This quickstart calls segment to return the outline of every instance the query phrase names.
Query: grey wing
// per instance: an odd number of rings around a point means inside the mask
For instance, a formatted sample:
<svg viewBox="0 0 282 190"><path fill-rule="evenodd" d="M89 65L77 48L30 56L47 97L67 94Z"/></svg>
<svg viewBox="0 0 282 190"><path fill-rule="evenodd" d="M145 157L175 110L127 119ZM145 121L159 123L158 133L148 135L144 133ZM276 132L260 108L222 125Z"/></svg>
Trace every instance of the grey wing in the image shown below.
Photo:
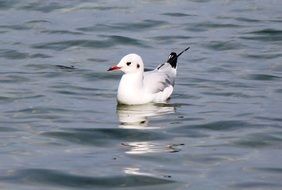
<svg viewBox="0 0 282 190"><path fill-rule="evenodd" d="M164 72L159 72L155 70L154 71L146 72L144 74L143 84L146 90L152 93L157 93L162 91L166 88L170 86L174 86L174 77Z"/></svg>

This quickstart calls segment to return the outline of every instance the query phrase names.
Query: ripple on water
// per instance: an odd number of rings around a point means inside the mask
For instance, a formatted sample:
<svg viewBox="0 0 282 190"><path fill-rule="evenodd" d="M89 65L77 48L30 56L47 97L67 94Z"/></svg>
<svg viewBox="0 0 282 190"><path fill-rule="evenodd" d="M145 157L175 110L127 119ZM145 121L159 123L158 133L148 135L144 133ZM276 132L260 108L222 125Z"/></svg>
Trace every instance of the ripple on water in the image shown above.
<svg viewBox="0 0 282 190"><path fill-rule="evenodd" d="M280 167L274 167L276 168L272 167L255 167L257 168L252 168L252 170L261 171L269 173L277 174L281 174L282 176L282 168Z"/></svg>
<svg viewBox="0 0 282 190"><path fill-rule="evenodd" d="M16 50L8 49L0 49L0 57L1 57L12 60L22 59L31 58L48 58L53 57L46 54L38 53L32 54L28 53L20 52Z"/></svg>
<svg viewBox="0 0 282 190"><path fill-rule="evenodd" d="M193 16L197 16L195 15L188 14L184 13L175 12L171 12L169 13L165 13L161 14L164 15L172 17L184 17Z"/></svg>
<svg viewBox="0 0 282 190"><path fill-rule="evenodd" d="M208 42L208 44L205 44L205 48L206 47L212 50L220 51L233 50L240 49L244 46L243 45L237 42L233 41L212 41Z"/></svg>
<svg viewBox="0 0 282 190"><path fill-rule="evenodd" d="M31 26L29 26L22 24L24 25L0 25L0 29L5 29L18 31L23 30L27 30L31 29Z"/></svg>
<svg viewBox="0 0 282 190"><path fill-rule="evenodd" d="M20 52L16 50L6 49L0 49L0 57L2 57L8 59L24 59L30 56L28 55L30 54L26 53Z"/></svg>
<svg viewBox="0 0 282 190"><path fill-rule="evenodd" d="M179 135L183 137L196 138L205 138L210 136L211 134L210 135L209 131L221 132L225 132L237 130L244 128L251 127L252 125L246 122L238 121L219 121L215 122L212 122L204 124L193 125L189 125L178 127L176 127L168 130L171 132L171 133Z"/></svg>
<svg viewBox="0 0 282 190"><path fill-rule="evenodd" d="M232 143L236 146L242 146L248 148L255 148L253 147L260 148L272 146L277 148L281 147L282 141L282 133L278 131L276 132L272 132L267 134L265 133L255 133L247 135L246 135L242 138Z"/></svg>
<svg viewBox="0 0 282 190"><path fill-rule="evenodd" d="M36 20L38 19L34 20L31 20L26 22L26 24L31 24L44 23L49 23L50 25L51 22L47 20L42 19Z"/></svg>
<svg viewBox="0 0 282 190"><path fill-rule="evenodd" d="M28 185L45 185L59 187L57 186L67 187L86 188L95 187L114 188L123 187L121 188L132 187L145 186L166 184L175 183L175 181L166 179L159 178L151 176L139 175L135 175L129 174L121 176L94 177L66 173L61 171L46 169L25 169L21 170L18 170L11 172L6 176L0 176L0 181Z"/></svg>
<svg viewBox="0 0 282 190"><path fill-rule="evenodd" d="M9 127L0 127L0 132L14 132L19 130Z"/></svg>
<svg viewBox="0 0 282 190"><path fill-rule="evenodd" d="M81 3L77 5L72 6L72 7L65 8L64 7L63 12L68 12L84 10L92 10L107 11L114 10L119 10L128 9L128 7L121 4L114 6L110 6L102 3L96 2L87 2L85 3Z"/></svg>
<svg viewBox="0 0 282 190"><path fill-rule="evenodd" d="M250 127L252 126L251 124L246 122L233 120L229 121L227 121L221 120L223 121L211 122L206 124L202 124L190 126L186 126L189 128L200 129L208 130L219 131L225 131L236 130L242 128Z"/></svg>
<svg viewBox="0 0 282 190"><path fill-rule="evenodd" d="M12 83L10 84L14 83L18 84L27 82L31 81L31 79L27 77L21 76L19 76L23 73L18 72L20 73L16 73L10 74L6 76L5 75L0 77L0 83ZM19 94L22 92L17 92L15 93Z"/></svg>
<svg viewBox="0 0 282 190"><path fill-rule="evenodd" d="M60 119L62 114L65 114L70 112L72 113L76 112L74 110L62 109L58 108L54 108L46 106L47 107L41 106L43 107L33 107L15 110L10 111L6 111L5 113L10 114L15 114L15 118L19 119L17 120L24 119L29 119L33 120L42 119L51 119L55 120L56 119ZM33 98L35 98L34 96Z"/></svg>
<svg viewBox="0 0 282 190"><path fill-rule="evenodd" d="M281 88L276 90L274 91L281 94L282 94L282 89ZM282 119L281 120L282 122Z"/></svg>
<svg viewBox="0 0 282 190"><path fill-rule="evenodd" d="M24 5L18 7L18 9L22 10L39 11L44 13L48 13L53 11L56 10L64 8L64 6L57 2L51 2L45 1L47 2L43 3L40 1L36 2L31 2Z"/></svg>
<svg viewBox="0 0 282 190"><path fill-rule="evenodd" d="M109 43L107 42L109 41L97 40L68 40L64 41L60 41L43 43L41 43L32 45L32 48L39 49L43 49L60 50L64 50L73 47L81 47L100 48L104 48L111 47L115 44Z"/></svg>
<svg viewBox="0 0 282 190"><path fill-rule="evenodd" d="M272 74L249 74L247 77L247 79L256 80L266 81L270 81L280 79L280 77Z"/></svg>
<svg viewBox="0 0 282 190"><path fill-rule="evenodd" d="M11 8L19 2L16 0L11 0L9 1L0 1L0 10L3 9L1 10L6 10Z"/></svg>
<svg viewBox="0 0 282 190"><path fill-rule="evenodd" d="M160 36L156 36L149 38L152 39L160 43L164 43L163 44L167 43L171 43L175 42L179 40L182 40L189 41L187 40L192 38L188 36L176 35L178 36L171 35L167 36L169 35L158 35Z"/></svg>
<svg viewBox="0 0 282 190"><path fill-rule="evenodd" d="M274 52L268 53L252 54L245 52L241 55L244 57L252 59L257 59L261 61L263 59L274 59L282 57L282 54L280 53L272 53Z"/></svg>
<svg viewBox="0 0 282 190"><path fill-rule="evenodd" d="M64 35L68 34L73 35L82 35L85 33L75 31L65 30L42 30L41 33L54 34L59 34Z"/></svg>
<svg viewBox="0 0 282 190"><path fill-rule="evenodd" d="M149 30L155 28L162 27L168 24L168 23L164 21L154 20L142 20L144 21L133 23L118 23L110 25L111 24L99 24L92 26L83 27L77 28L77 30L86 32L103 31L108 31L106 30L115 31L139 31L137 32Z"/></svg>
<svg viewBox="0 0 282 190"><path fill-rule="evenodd" d="M250 18L242 17L238 17L234 19L241 22L252 23L256 23L261 22L261 20Z"/></svg>
<svg viewBox="0 0 282 190"><path fill-rule="evenodd" d="M107 37L109 42L110 42L117 45L129 45L141 47L150 47L147 45L143 42L142 41L135 38L125 37L126 36L112 35L101 35L101 37Z"/></svg>
<svg viewBox="0 0 282 190"><path fill-rule="evenodd" d="M0 102L3 103L7 103L12 102L18 100L26 100L30 99L35 100L35 99L44 97L44 95L22 95L26 93L19 94L15 93L9 93L11 94L4 95L0 95Z"/></svg>
<svg viewBox="0 0 282 190"><path fill-rule="evenodd" d="M232 185L233 188L244 189L266 189L277 188L281 187L281 184L277 183L266 182L260 181L253 182L251 181L252 182L247 182L239 183Z"/></svg>
<svg viewBox="0 0 282 190"><path fill-rule="evenodd" d="M199 22L191 24L192 23L187 24L186 30L193 32L198 32L207 31L213 29L230 29L241 28L245 26L235 24L225 23L216 23L208 21L206 22Z"/></svg>
<svg viewBox="0 0 282 190"><path fill-rule="evenodd" d="M244 34L248 36L243 36L239 37L242 39L249 40L254 40L266 42L271 42L271 41L275 42L279 42L282 41L282 30L272 29L262 29L264 30L260 30L249 32Z"/></svg>
<svg viewBox="0 0 282 190"><path fill-rule="evenodd" d="M118 73L114 73L110 75L108 75L108 74L104 72L105 73L95 72L88 72L90 73L85 73L83 76L86 80L91 81L96 81L97 79L104 80L119 80L120 78L120 74Z"/></svg>
<svg viewBox="0 0 282 190"><path fill-rule="evenodd" d="M107 37L107 39L103 40L83 40L85 39L77 40L69 40L52 42L42 43L32 45L32 48L39 49L47 49L56 50L58 51L63 50L74 47L98 48L109 48L118 45L129 45L141 47L149 47L146 45L141 41L137 39L128 37L113 35L108 36L102 35L102 37Z"/></svg>
<svg viewBox="0 0 282 190"><path fill-rule="evenodd" d="M147 131L135 129L124 129L114 128L106 129L102 128L88 129L83 129L79 128L77 129L71 129L63 131L52 132L48 132L42 133L42 135L60 139L68 141L72 143L82 144L86 145L107 146L109 145L116 144L116 141L124 141L128 142L132 141L136 142L137 141L147 141L162 140L167 138L167 136L163 133L159 132Z"/></svg>

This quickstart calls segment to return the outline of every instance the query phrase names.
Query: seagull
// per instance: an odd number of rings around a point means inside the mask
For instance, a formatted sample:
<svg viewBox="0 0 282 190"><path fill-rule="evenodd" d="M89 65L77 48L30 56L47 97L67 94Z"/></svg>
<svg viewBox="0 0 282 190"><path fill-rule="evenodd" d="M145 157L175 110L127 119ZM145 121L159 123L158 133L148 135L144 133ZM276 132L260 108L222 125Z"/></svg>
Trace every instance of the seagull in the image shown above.
<svg viewBox="0 0 282 190"><path fill-rule="evenodd" d="M117 95L118 104L133 105L138 105L150 103L165 103L170 97L173 91L174 87L175 80L177 72L177 58L191 47L188 47L178 54L171 52L166 62L157 66L154 70L150 71L144 72L144 64L142 58L138 55L134 53L129 54L123 57L117 65L109 68L108 71L120 71L124 72L119 84Z"/></svg>

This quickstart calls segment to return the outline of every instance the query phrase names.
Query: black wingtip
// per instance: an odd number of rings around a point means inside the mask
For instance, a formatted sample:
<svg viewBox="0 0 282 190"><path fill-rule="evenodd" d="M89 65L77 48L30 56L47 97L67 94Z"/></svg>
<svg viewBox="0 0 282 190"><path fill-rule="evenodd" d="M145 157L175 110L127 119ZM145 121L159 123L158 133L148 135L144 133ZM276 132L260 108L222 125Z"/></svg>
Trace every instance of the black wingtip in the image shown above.
<svg viewBox="0 0 282 190"><path fill-rule="evenodd" d="M171 52L168 58L167 63L168 63L173 67L171 68L176 68L177 64L177 59L178 55L174 52Z"/></svg>
<svg viewBox="0 0 282 190"><path fill-rule="evenodd" d="M177 59L181 54L190 49L190 47L188 47L182 51L178 54L174 53L176 52L171 52L169 56L167 62L173 67L171 68L176 68L177 64Z"/></svg>
<svg viewBox="0 0 282 190"><path fill-rule="evenodd" d="M190 49L189 45L188 47L178 54L177 56L178 58L181 54Z"/></svg>

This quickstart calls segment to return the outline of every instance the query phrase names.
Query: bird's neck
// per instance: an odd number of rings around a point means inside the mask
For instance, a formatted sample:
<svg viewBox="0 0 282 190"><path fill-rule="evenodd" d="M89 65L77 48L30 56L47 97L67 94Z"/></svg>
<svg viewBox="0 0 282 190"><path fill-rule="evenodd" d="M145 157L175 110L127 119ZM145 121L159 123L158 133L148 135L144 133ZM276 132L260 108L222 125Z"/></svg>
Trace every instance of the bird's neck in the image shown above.
<svg viewBox="0 0 282 190"><path fill-rule="evenodd" d="M126 88L123 90L128 90L126 91L140 89L143 87L143 73L127 73L123 75L120 82L119 89L120 91L120 88Z"/></svg>
<svg viewBox="0 0 282 190"><path fill-rule="evenodd" d="M117 98L118 102L126 104L134 104L139 101L137 94L138 95L142 95L143 93L143 73L139 74L133 74L127 73L129 74L124 74L121 79L118 89L118 91Z"/></svg>

